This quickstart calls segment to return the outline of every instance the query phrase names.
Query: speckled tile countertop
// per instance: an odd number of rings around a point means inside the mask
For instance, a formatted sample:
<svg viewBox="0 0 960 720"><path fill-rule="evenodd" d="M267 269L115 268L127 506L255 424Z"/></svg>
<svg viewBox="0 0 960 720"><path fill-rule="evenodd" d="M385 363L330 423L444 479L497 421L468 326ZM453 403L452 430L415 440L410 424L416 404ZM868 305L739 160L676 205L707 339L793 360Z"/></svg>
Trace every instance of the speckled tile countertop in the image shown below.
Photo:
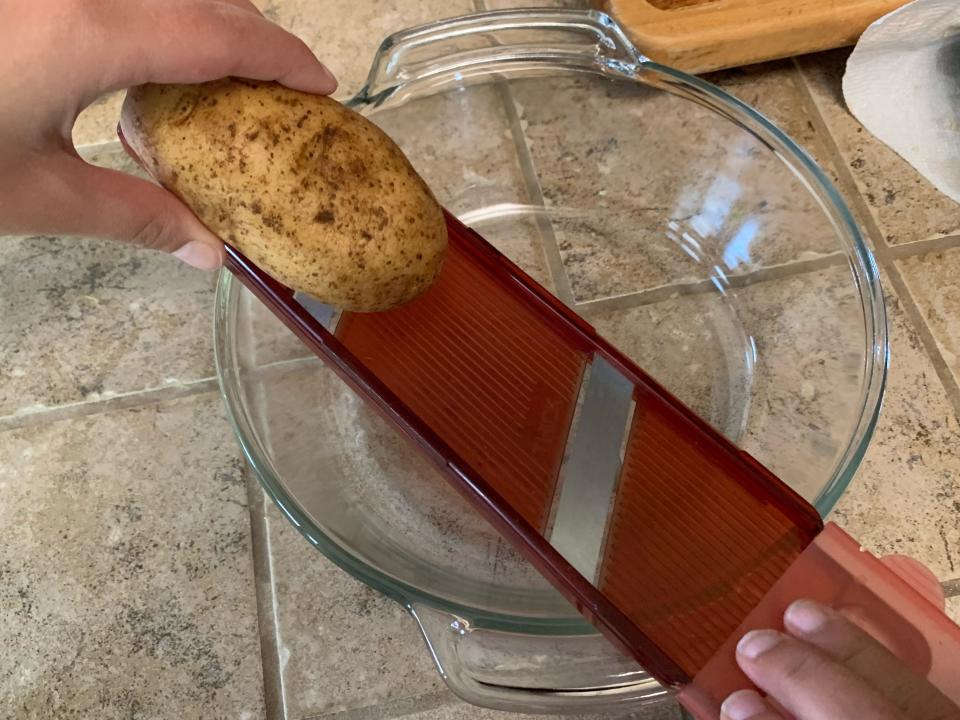
<svg viewBox="0 0 960 720"><path fill-rule="evenodd" d="M20 237L0 242L0 618L0 718L225 718L303 720L325 718L493 719L509 716L466 706L449 695L432 666L414 624L402 609L331 565L273 511L247 468L225 418L214 374L211 331L214 279L165 257L96 240ZM866 132L844 109L839 81L848 51L842 50L712 75L710 79L768 115L810 150L846 196L877 256L887 296L893 361L882 419L860 471L833 516L877 552L903 552L928 563L944 584L953 616L960 615L960 233L960 209ZM256 0L266 14L301 35L339 76L343 98L359 89L377 43L393 30L480 9L529 5L508 0ZM76 143L91 162L133 171L113 138L119 99L106 97L83 114L75 130ZM560 246L571 293L593 291L577 275L583 249ZM634 718L679 717L676 706L634 714Z"/></svg>

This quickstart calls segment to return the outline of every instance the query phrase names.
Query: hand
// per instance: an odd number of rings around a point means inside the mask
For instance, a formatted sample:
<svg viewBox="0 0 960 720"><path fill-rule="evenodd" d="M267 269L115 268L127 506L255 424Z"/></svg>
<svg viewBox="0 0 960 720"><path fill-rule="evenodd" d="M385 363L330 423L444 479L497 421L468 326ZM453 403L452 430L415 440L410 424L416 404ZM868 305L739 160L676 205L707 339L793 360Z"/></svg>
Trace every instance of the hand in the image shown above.
<svg viewBox="0 0 960 720"><path fill-rule="evenodd" d="M734 693L723 704L721 717L725 720L778 720L785 717L777 708L781 708L798 720L960 720L960 709L924 678L915 674L881 644L836 611L809 601L798 601L790 606L784 616L785 634L770 630L758 630L747 633L737 646L738 664L755 685L767 694L767 699L750 689Z"/></svg>
<svg viewBox="0 0 960 720"><path fill-rule="evenodd" d="M278 81L294 89L321 94L334 92L337 82L302 41L261 16L249 0L11 0L0 3L0 151L0 234L51 234L99 236L173 253L189 264L205 269L218 268L223 259L223 245L176 197L155 185L123 173L91 166L80 158L71 141L72 127L80 111L102 94L149 82L194 83L231 76Z"/></svg>

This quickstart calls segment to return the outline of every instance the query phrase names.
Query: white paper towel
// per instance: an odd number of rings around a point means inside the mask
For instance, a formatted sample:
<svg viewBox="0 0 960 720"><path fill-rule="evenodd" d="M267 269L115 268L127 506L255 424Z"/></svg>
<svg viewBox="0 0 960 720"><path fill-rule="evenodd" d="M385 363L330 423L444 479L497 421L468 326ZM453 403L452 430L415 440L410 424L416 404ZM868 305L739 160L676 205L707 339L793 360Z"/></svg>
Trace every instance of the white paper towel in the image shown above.
<svg viewBox="0 0 960 720"><path fill-rule="evenodd" d="M864 32L849 59L843 81L843 93L849 109L867 130L893 149L945 194L960 203L960 0L916 0L878 20Z"/></svg>

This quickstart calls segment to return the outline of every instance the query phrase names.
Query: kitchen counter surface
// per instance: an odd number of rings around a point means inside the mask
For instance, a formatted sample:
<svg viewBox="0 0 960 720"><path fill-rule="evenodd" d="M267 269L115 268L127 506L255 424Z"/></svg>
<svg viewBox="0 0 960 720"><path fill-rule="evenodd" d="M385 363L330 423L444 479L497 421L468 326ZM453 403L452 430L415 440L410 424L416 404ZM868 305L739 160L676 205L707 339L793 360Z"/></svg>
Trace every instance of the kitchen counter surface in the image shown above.
<svg viewBox="0 0 960 720"><path fill-rule="evenodd" d="M0 718L219 718L303 720L325 718L491 719L509 716L463 705L445 690L411 621L400 608L346 575L313 550L270 506L246 467L224 415L214 375L211 332L214 278L165 257L95 240L28 237L0 241L0 528ZM903 552L929 564L944 584L953 616L960 614L960 222L960 210L869 134L844 110L839 82L847 51L842 50L717 74L709 78L773 118L817 157L850 203L879 259L888 300L893 358L885 407L869 453L833 517L877 553ZM340 77L342 98L358 90L377 43L393 30L482 8L527 5L506 0L386 0L258 0L265 13L302 36ZM102 165L132 170L113 138L119 100L107 97L83 114L74 136L85 158ZM638 718L679 718L675 705L633 714Z"/></svg>

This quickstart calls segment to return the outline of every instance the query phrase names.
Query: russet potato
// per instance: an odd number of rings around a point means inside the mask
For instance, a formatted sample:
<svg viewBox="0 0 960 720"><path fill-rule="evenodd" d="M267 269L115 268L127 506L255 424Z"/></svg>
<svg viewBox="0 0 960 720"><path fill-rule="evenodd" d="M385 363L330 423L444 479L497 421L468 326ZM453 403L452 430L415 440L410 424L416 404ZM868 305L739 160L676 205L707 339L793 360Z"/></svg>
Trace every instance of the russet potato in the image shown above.
<svg viewBox="0 0 960 720"><path fill-rule="evenodd" d="M373 123L330 98L301 93L276 84L231 79L196 85L146 85L130 90L124 105L121 124L124 139L157 181L180 197L211 230L281 282L339 308L363 312L384 310L406 303L426 291L439 274L447 244L446 224L439 204L397 145Z"/></svg>

